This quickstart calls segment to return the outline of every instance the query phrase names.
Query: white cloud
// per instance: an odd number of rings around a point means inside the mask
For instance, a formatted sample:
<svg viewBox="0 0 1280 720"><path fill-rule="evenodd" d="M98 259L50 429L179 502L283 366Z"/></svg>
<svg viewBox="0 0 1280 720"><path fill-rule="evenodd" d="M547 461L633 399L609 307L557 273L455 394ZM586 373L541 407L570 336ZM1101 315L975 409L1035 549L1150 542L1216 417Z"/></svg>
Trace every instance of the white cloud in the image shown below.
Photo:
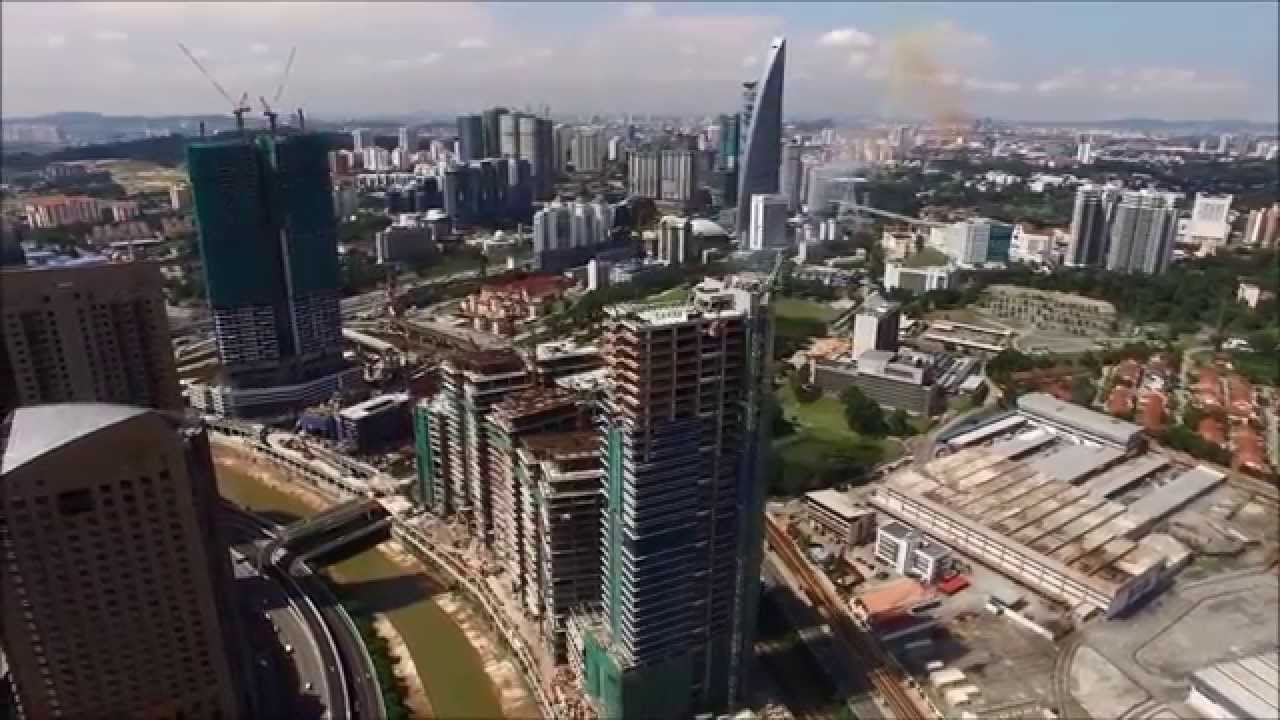
<svg viewBox="0 0 1280 720"><path fill-rule="evenodd" d="M441 53L436 52L432 52L419 57L417 61L420 65L430 65L439 61L442 57Z"/></svg>
<svg viewBox="0 0 1280 720"><path fill-rule="evenodd" d="M456 44L459 49L483 49L489 47L489 43L485 38L472 36L474 37L466 37L462 39Z"/></svg>
<svg viewBox="0 0 1280 720"><path fill-rule="evenodd" d="M1010 94L1022 91L1022 84L1017 82L1004 80L990 80L972 77L968 77L963 79L963 86L969 90L981 92L988 92L1000 94Z"/></svg>
<svg viewBox="0 0 1280 720"><path fill-rule="evenodd" d="M1067 91L1073 91L1085 86L1087 82L1083 68L1072 67L1056 75L1036 83L1035 88L1036 92L1042 95L1052 95Z"/></svg>
<svg viewBox="0 0 1280 720"><path fill-rule="evenodd" d="M64 47L67 42L67 36L59 33L50 34L45 37L45 43L48 48L53 49L58 49Z"/></svg>
<svg viewBox="0 0 1280 720"><path fill-rule="evenodd" d="M100 42L120 42L128 39L128 34L117 30L107 29L100 29L93 33L94 39Z"/></svg>
<svg viewBox="0 0 1280 720"><path fill-rule="evenodd" d="M550 48L539 48L532 52L532 57L536 59L547 59L554 56L554 50Z"/></svg>
<svg viewBox="0 0 1280 720"><path fill-rule="evenodd" d="M263 42L255 42L250 45L250 52L255 55L264 55L270 52L270 46Z"/></svg>
<svg viewBox="0 0 1280 720"><path fill-rule="evenodd" d="M1137 96L1153 96L1157 95L1180 96L1241 92L1247 89L1247 85L1237 79L1205 77L1194 69L1171 67L1112 68L1107 73L1090 71L1079 67L1074 67L1035 83L1034 90L1041 95L1086 94L1097 89L1108 95Z"/></svg>
<svg viewBox="0 0 1280 720"><path fill-rule="evenodd" d="M854 27L846 27L834 29L822 35L818 40L818 45L829 47L849 47L866 48L875 44L875 39L872 35Z"/></svg>
<svg viewBox="0 0 1280 720"><path fill-rule="evenodd" d="M870 57L867 53L859 51L853 51L848 58L848 66L855 68L860 68L865 66L870 61Z"/></svg>
<svg viewBox="0 0 1280 720"><path fill-rule="evenodd" d="M991 47L992 43L989 37L980 33L963 28L950 20L943 20L936 23L928 29L928 32L942 38L947 43L958 48L967 49L983 49Z"/></svg>
<svg viewBox="0 0 1280 720"><path fill-rule="evenodd" d="M624 5L623 14L628 18L635 19L652 17L656 15L657 9L654 3L648 2L631 2Z"/></svg>

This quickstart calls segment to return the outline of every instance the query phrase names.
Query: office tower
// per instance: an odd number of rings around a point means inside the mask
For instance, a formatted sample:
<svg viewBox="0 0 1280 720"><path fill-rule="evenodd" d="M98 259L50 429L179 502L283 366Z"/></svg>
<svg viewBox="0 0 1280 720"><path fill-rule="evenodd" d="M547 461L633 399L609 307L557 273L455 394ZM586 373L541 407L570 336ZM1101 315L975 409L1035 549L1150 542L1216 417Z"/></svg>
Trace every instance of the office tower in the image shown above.
<svg viewBox="0 0 1280 720"><path fill-rule="evenodd" d="M572 156L575 171L580 172L597 173L603 170L606 147L603 134L599 128L579 128L573 137Z"/></svg>
<svg viewBox="0 0 1280 720"><path fill-rule="evenodd" d="M750 202L750 225L745 249L757 251L773 247L780 247L786 244L788 209L788 201L784 195L753 195Z"/></svg>
<svg viewBox="0 0 1280 720"><path fill-rule="evenodd" d="M751 90L754 94L750 107L744 107L743 127L745 134L741 159L738 196L740 200L761 194L776 194L779 190L779 171L780 167L783 88L785 57L785 40L779 37L772 41L759 83ZM745 234L749 225L749 203L739 201L736 228L740 238Z"/></svg>
<svg viewBox="0 0 1280 720"><path fill-rule="evenodd" d="M1015 229L1015 225L989 220L985 220L988 227L988 240L985 261L995 263L1009 263L1013 234Z"/></svg>
<svg viewBox="0 0 1280 720"><path fill-rule="evenodd" d="M721 114L718 119L720 142L717 155L717 172L721 174L722 192L722 206L733 207L737 204L738 174L738 161L740 138L740 118L737 114L727 115Z"/></svg>
<svg viewBox="0 0 1280 720"><path fill-rule="evenodd" d="M497 156L485 155L484 125L482 116L474 114L457 116L457 128L460 147L459 160L464 162Z"/></svg>
<svg viewBox="0 0 1280 720"><path fill-rule="evenodd" d="M519 115L518 120L518 157L529 162L533 185L534 199L541 200L551 197L555 179L553 167L554 153L551 124L549 120L530 115Z"/></svg>
<svg viewBox="0 0 1280 720"><path fill-rule="evenodd" d="M511 393L492 407L488 420L488 427L493 490L494 548L498 561L507 573L512 593L531 615L541 610L541 598L535 599L539 559L537 530L538 498L527 471L532 463L522 462L523 440L537 434L587 429L589 420L586 408L578 403L574 392L554 386L533 388ZM599 535L588 539L598 545Z"/></svg>
<svg viewBox="0 0 1280 720"><path fill-rule="evenodd" d="M504 113L497 117L500 133L499 156L516 159L521 157L520 151L519 114Z"/></svg>
<svg viewBox="0 0 1280 720"><path fill-rule="evenodd" d="M694 288L692 301L685 306L621 306L607 310L605 343L608 378L600 424L604 435L605 509L603 528L601 605L599 612L574 613L568 631L574 668L580 668L587 692L603 718L675 718L730 709L743 700L753 646L759 585L764 489L759 450L766 434L760 411L771 348L768 296L758 289L706 280Z"/></svg>
<svg viewBox="0 0 1280 720"><path fill-rule="evenodd" d="M0 415L16 406L64 402L108 402L176 410L182 408L158 265L135 261L131 263L4 269L0 274L0 348L6 361L0 364Z"/></svg>
<svg viewBox="0 0 1280 720"><path fill-rule="evenodd" d="M803 146L789 142L782 150L782 162L780 170L780 193L787 198L787 210L793 213L799 210L803 196L801 190L803 179L801 160Z"/></svg>
<svg viewBox="0 0 1280 720"><path fill-rule="evenodd" d="M1094 266L1105 263L1110 237L1110 226L1120 193L1112 188L1094 185L1083 185L1077 190L1070 229L1070 239L1065 261L1068 266Z"/></svg>
<svg viewBox="0 0 1280 720"><path fill-rule="evenodd" d="M405 157L417 152L417 138L416 133L411 133L408 127L400 127L397 134L398 142L397 147Z"/></svg>
<svg viewBox="0 0 1280 720"><path fill-rule="evenodd" d="M1116 209L1110 229L1110 244L1107 256L1106 269L1117 272L1159 274L1165 270L1171 260L1178 222L1178 197L1144 190L1125 193Z"/></svg>
<svg viewBox="0 0 1280 720"><path fill-rule="evenodd" d="M696 238L693 233L692 222L689 218L668 215L662 217L659 223L657 241L657 245L653 254L657 260L669 266L689 264L697 261L698 253Z"/></svg>
<svg viewBox="0 0 1280 720"><path fill-rule="evenodd" d="M553 154L553 170L558 174L564 174L571 159L576 131L574 127L562 123L553 125L552 132Z"/></svg>
<svg viewBox="0 0 1280 720"><path fill-rule="evenodd" d="M352 131L353 145L353 152L357 155L362 155L365 148L372 146L372 136L369 130L365 129L357 129Z"/></svg>
<svg viewBox="0 0 1280 720"><path fill-rule="evenodd" d="M482 112L482 130L484 138L484 146L483 157L503 157L502 146L501 118L509 113L505 107L496 107Z"/></svg>
<svg viewBox="0 0 1280 720"><path fill-rule="evenodd" d="M1275 248L1280 242L1280 203L1275 203L1269 208L1252 210L1247 219L1243 242L1247 245L1260 248Z"/></svg>
<svg viewBox="0 0 1280 720"><path fill-rule="evenodd" d="M1201 247L1201 254L1210 254L1226 243L1230 230L1230 208L1234 196L1227 194L1221 195L1197 193L1193 206L1187 234L1192 242L1198 243Z"/></svg>
<svg viewBox="0 0 1280 720"><path fill-rule="evenodd" d="M1077 155L1076 159L1079 164L1085 165L1092 164L1094 159L1094 154L1093 145L1090 138L1085 138L1080 140L1077 147Z"/></svg>
<svg viewBox="0 0 1280 720"><path fill-rule="evenodd" d="M90 403L21 406L7 417L0 434L0 546L7 562L0 580L4 600L0 628L18 704L18 718L143 717L237 718L246 714L238 625L231 599L232 576L228 552L213 519L219 501L206 433L201 428L181 427L175 416L137 407Z"/></svg>
<svg viewBox="0 0 1280 720"><path fill-rule="evenodd" d="M609 139L607 145L607 157L610 162L616 162L622 159L624 149L624 139L620 136L614 136Z"/></svg>
<svg viewBox="0 0 1280 720"><path fill-rule="evenodd" d="M344 362L338 299L341 286L338 266L336 228L332 210L332 192L324 136L304 134L285 137L263 136L254 140L244 137L191 144L186 152L195 198L200 248L219 353L229 383L212 391L205 404L217 413L236 416L286 416L302 407L329 398L350 371Z"/></svg>
<svg viewBox="0 0 1280 720"><path fill-rule="evenodd" d="M955 263L971 265L983 263L987 261L990 240L991 224L988 220L978 218L954 223L946 228L946 253Z"/></svg>
<svg viewBox="0 0 1280 720"><path fill-rule="evenodd" d="M895 352L898 348L900 317L899 305L884 298L878 293L871 293L858 310L855 319L852 340L852 354L855 360L867 351L872 350Z"/></svg>
<svg viewBox="0 0 1280 720"><path fill-rule="evenodd" d="M529 388L533 385L533 378L522 359L512 350L465 351L445 360L441 367L442 390L423 416L416 419L428 438L426 445L433 453L429 462L433 472L430 482L432 509L440 515L461 514L476 537L491 546L494 535L493 501L494 493L490 430L488 422L491 408L513 392Z"/></svg>

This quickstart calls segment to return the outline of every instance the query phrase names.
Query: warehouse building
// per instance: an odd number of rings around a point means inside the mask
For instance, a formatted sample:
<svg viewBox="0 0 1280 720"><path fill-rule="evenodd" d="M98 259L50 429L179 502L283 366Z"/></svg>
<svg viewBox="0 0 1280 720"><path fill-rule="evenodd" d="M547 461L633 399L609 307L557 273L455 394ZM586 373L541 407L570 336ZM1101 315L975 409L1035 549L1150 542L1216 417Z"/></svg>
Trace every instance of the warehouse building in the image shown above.
<svg viewBox="0 0 1280 720"><path fill-rule="evenodd" d="M1190 691L1187 702L1204 717L1222 720L1245 720L1280 717L1280 650L1222 663L1195 672L1190 679Z"/></svg>
<svg viewBox="0 0 1280 720"><path fill-rule="evenodd" d="M1084 613L1097 609L1111 616L1121 613L1157 587L1167 568L1167 546L1143 537L1152 526L1223 481L1221 475L1203 466L1181 472L1129 506L1091 492L1088 484L1077 485L1045 473L1032 462L1010 459L994 447L970 447L915 469L898 471L872 495L871 504L983 563ZM1118 469L1142 460L1138 457L1113 466ZM1144 463L1132 472L1150 472Z"/></svg>
<svg viewBox="0 0 1280 720"><path fill-rule="evenodd" d="M1031 419L1069 433L1081 436L1088 440L1127 450L1138 449L1144 437L1140 426L1056 398L1044 393L1031 393L1018 398L1018 409L1020 413Z"/></svg>

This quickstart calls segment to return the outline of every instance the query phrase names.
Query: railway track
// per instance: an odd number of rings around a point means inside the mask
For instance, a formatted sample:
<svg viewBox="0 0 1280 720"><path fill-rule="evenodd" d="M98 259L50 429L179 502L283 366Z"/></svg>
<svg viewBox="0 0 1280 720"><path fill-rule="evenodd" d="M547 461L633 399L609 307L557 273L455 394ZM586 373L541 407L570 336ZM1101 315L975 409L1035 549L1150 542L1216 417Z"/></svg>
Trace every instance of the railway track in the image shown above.
<svg viewBox="0 0 1280 720"><path fill-rule="evenodd" d="M932 712L926 711L913 696L911 684L890 661L882 649L859 628L845 609L843 601L830 587L819 580L814 570L786 534L784 529L770 516L766 516L767 540L778 556L787 567L802 583L806 594L837 637L853 655L857 664L866 669L869 681L888 707L896 720L935 720Z"/></svg>

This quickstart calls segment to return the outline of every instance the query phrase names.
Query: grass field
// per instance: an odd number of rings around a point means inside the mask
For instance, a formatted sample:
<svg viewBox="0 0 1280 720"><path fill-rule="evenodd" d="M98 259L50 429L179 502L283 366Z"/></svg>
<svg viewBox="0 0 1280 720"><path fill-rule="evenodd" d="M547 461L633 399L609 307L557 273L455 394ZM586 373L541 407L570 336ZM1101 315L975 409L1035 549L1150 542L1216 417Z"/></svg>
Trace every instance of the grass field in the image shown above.
<svg viewBox="0 0 1280 720"><path fill-rule="evenodd" d="M839 316L840 312L823 303L798 298L782 297L773 301L775 313L778 317L785 318L807 319L818 320L824 322L829 322Z"/></svg>
<svg viewBox="0 0 1280 720"><path fill-rule="evenodd" d="M781 467L781 493L791 495L840 483L858 480L865 469L900 454L900 444L862 436L849 430L844 415L843 404L836 398L827 395L809 404L798 403L789 385L778 389L777 397L785 417L796 426L795 432L776 441L773 448Z"/></svg>
<svg viewBox="0 0 1280 720"><path fill-rule="evenodd" d="M670 303L674 304L688 301L692 291L688 285L680 285L673 288L651 296L646 299L646 302L657 303Z"/></svg>

